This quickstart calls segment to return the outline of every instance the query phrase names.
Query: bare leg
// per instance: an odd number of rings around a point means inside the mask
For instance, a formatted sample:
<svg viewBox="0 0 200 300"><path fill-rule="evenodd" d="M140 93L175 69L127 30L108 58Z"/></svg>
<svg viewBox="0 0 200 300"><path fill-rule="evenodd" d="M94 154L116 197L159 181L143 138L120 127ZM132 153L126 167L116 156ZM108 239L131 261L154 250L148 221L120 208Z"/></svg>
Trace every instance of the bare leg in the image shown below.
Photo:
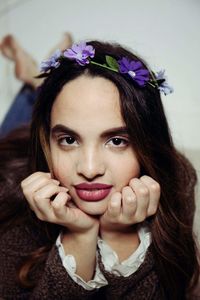
<svg viewBox="0 0 200 300"><path fill-rule="evenodd" d="M17 78L18 79L25 83L30 85L34 88L37 88L43 81L43 79L33 78L39 74L38 66L36 62L29 53L26 52L20 45L14 36L10 35L6 35L0 43L0 49L3 55L14 62L15 64L15 74ZM63 50L71 46L73 40L71 34L66 32L62 37L62 38L58 44L51 50L48 56L48 57L54 53L57 49Z"/></svg>
<svg viewBox="0 0 200 300"><path fill-rule="evenodd" d="M33 78L38 75L38 67L36 62L32 57L32 56L25 51L20 45L14 36L10 35L6 35L3 39L0 46L1 51L4 56L13 61L14 61L15 65L15 74L17 78L25 83L30 85L34 88L36 88L42 83L41 79L39 79Z"/></svg>
<svg viewBox="0 0 200 300"><path fill-rule="evenodd" d="M73 38L71 34L67 32L65 32L62 37L60 41L56 46L52 48L47 57L48 58L58 49L60 49L62 51L70 47L71 47L71 46L73 42Z"/></svg>
<svg viewBox="0 0 200 300"><path fill-rule="evenodd" d="M0 127L0 137L4 136L8 133L15 128L19 127L20 125L29 123L31 119L32 111L35 100L37 96L37 92L36 88L42 83L43 79L37 79L33 77L39 74L39 72L37 64L31 56L23 49L12 35L7 35L0 43L0 50L5 57L11 60L15 63L15 69L16 77L25 83L21 90L16 96ZM72 42L72 38L69 33L65 33L60 41L51 51L48 56L48 57L54 53L56 49L63 50L71 46Z"/></svg>

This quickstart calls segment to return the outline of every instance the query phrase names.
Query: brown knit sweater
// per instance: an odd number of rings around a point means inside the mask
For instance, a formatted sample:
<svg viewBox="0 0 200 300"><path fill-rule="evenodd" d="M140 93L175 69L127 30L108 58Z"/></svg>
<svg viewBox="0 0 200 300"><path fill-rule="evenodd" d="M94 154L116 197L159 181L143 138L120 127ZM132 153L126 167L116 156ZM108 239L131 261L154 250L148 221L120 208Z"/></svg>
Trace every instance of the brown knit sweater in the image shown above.
<svg viewBox="0 0 200 300"><path fill-rule="evenodd" d="M145 258L145 260L136 272L128 277L116 276L105 271L100 257L100 268L108 282L108 286L90 291L86 290L72 280L63 266L56 245L52 246L45 263L42 268L32 271L32 278L38 279L35 288L28 289L20 287L16 280L16 270L19 266L25 256L40 246L42 242L39 239L39 234L35 233L26 226L19 225L14 228L1 235L0 240L0 299L36 299L40 300L45 299L52 300L63 299L67 300L80 299L128 299L155 299L166 299L161 294L158 277L154 267L154 259L150 247Z"/></svg>

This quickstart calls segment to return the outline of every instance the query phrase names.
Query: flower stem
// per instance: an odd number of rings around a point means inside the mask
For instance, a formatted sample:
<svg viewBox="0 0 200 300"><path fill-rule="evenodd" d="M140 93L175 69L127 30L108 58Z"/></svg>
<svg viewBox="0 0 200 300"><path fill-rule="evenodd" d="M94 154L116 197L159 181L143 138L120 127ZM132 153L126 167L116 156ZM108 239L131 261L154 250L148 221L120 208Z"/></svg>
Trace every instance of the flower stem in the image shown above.
<svg viewBox="0 0 200 300"><path fill-rule="evenodd" d="M116 69L114 69L105 65L103 65L99 63L95 62L91 60L90 62L95 65L97 65L110 70L118 73L118 70Z"/></svg>
<svg viewBox="0 0 200 300"><path fill-rule="evenodd" d="M155 85L150 82L148 82L149 85L155 88L157 86Z"/></svg>
<svg viewBox="0 0 200 300"><path fill-rule="evenodd" d="M149 71L153 79L153 80L150 80L149 82L150 85L154 86L155 89L155 87L159 88L159 86L157 82L157 78L156 77L152 71ZM155 84L154 85L150 83L150 81L151 81Z"/></svg>

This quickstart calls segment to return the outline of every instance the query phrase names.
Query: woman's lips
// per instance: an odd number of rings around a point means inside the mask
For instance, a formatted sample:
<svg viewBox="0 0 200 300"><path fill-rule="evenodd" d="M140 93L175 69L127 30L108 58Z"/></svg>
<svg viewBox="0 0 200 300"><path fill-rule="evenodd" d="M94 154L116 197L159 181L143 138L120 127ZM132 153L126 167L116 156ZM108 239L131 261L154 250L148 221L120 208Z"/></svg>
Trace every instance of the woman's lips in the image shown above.
<svg viewBox="0 0 200 300"><path fill-rule="evenodd" d="M80 199L81 199L85 201L99 201L107 197L111 190L112 186L110 185L103 184L97 183L90 184L86 183L80 183L82 184L75 185L75 188L76 192Z"/></svg>

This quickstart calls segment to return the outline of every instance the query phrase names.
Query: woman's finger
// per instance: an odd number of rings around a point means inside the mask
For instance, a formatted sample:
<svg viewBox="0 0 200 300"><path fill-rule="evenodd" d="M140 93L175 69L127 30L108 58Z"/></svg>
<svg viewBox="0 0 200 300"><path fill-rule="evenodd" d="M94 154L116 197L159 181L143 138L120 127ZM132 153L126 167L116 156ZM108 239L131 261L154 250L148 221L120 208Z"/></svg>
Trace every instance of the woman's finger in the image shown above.
<svg viewBox="0 0 200 300"><path fill-rule="evenodd" d="M68 212L70 209L70 208L66 206L68 201L70 200L70 196L65 192L61 192L63 191L59 192L55 198L51 203L51 205L53 209L54 213L57 218L61 220L65 219L66 221Z"/></svg>
<svg viewBox="0 0 200 300"><path fill-rule="evenodd" d="M51 182L49 183L40 189L38 191L34 192L34 198L35 200L40 199L38 200L43 199L49 199L54 195L62 191L65 192L69 191L68 190L67 188L60 186L57 185Z"/></svg>
<svg viewBox="0 0 200 300"><path fill-rule="evenodd" d="M22 186L22 189L25 196L28 201L32 201L33 195L40 190L49 184L55 184L53 185L57 186L59 185L59 181L52 179L50 179L45 176L44 176L33 180L33 181L28 184Z"/></svg>
<svg viewBox="0 0 200 300"><path fill-rule="evenodd" d="M34 192L33 199L33 204L40 212L41 213L45 215L48 214L48 210L51 209L51 201L50 199L52 196L61 192L65 192L65 193L69 190L51 183L47 185L35 193Z"/></svg>
<svg viewBox="0 0 200 300"><path fill-rule="evenodd" d="M147 212L147 216L150 216L155 214L157 210L159 202L161 191L159 183L152 178L148 176L144 175L146 176L142 176L140 179L148 188L150 197L148 198L150 198Z"/></svg>
<svg viewBox="0 0 200 300"><path fill-rule="evenodd" d="M121 193L117 192L112 195L110 200L108 204L107 213L107 217L113 219L113 218L117 218L120 215L121 211Z"/></svg>
<svg viewBox="0 0 200 300"><path fill-rule="evenodd" d="M147 216L147 212L149 204L150 199L149 198L150 196L149 191L147 187L140 179L136 178L135 178L131 180L129 184L131 188L132 188L136 195L137 201L137 207L135 215L135 221L137 222L141 222L145 220Z"/></svg>
<svg viewBox="0 0 200 300"><path fill-rule="evenodd" d="M24 186L28 185L34 181L38 179L44 178L51 179L51 175L50 173L42 172L36 172L32 174L26 178L21 182L22 187L26 187Z"/></svg>
<svg viewBox="0 0 200 300"><path fill-rule="evenodd" d="M25 193L26 191L31 192L35 192L39 190L50 183L54 183L53 184L58 186L60 184L59 181L52 179L51 179L44 177L40 177L42 178L38 178L34 180L28 184L26 184L23 188L23 192Z"/></svg>
<svg viewBox="0 0 200 300"><path fill-rule="evenodd" d="M133 218L135 214L137 207L136 195L133 191L131 187L127 186L122 189L122 210L123 218L127 218L127 220L129 220Z"/></svg>

